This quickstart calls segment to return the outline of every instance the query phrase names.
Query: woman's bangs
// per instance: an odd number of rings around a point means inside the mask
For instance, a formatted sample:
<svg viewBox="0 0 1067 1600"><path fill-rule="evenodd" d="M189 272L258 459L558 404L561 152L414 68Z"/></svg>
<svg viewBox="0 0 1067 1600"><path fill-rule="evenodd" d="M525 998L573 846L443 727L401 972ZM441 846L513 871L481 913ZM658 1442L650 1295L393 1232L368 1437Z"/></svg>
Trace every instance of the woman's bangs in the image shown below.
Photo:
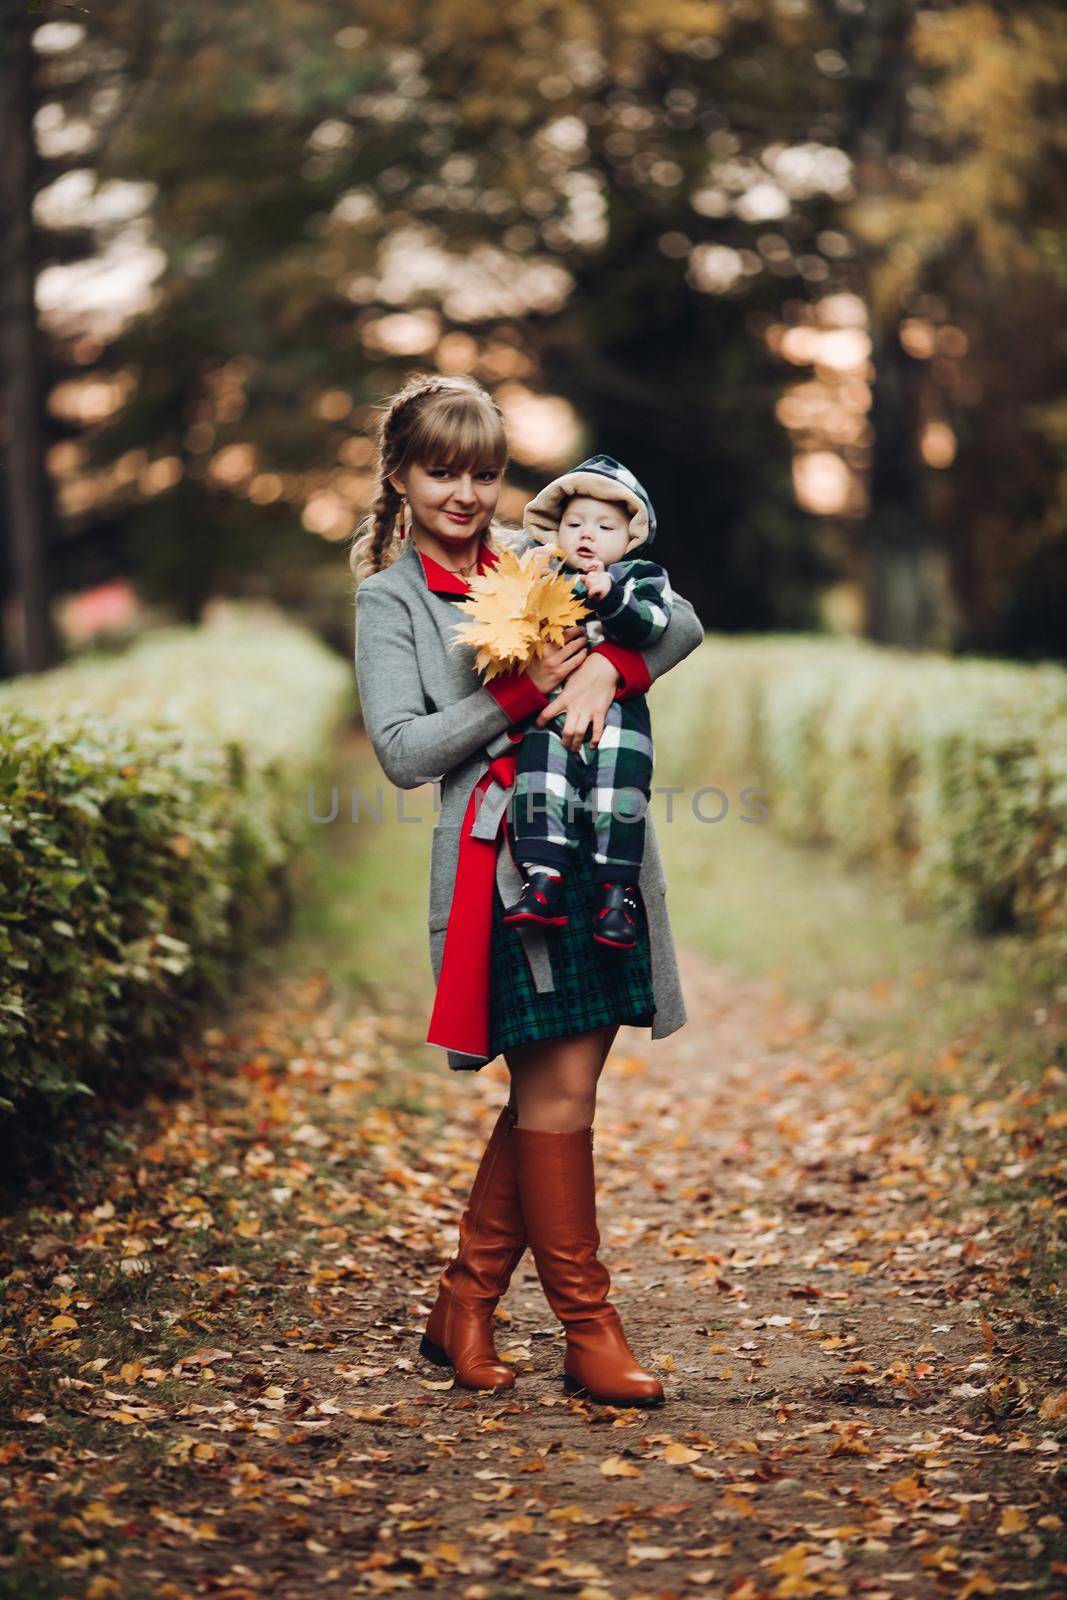
<svg viewBox="0 0 1067 1600"><path fill-rule="evenodd" d="M488 406L460 397L449 396L437 404L424 406L411 440L411 458L425 467L442 466L461 471L474 471L494 467L502 470L507 460L506 438L501 420Z"/></svg>

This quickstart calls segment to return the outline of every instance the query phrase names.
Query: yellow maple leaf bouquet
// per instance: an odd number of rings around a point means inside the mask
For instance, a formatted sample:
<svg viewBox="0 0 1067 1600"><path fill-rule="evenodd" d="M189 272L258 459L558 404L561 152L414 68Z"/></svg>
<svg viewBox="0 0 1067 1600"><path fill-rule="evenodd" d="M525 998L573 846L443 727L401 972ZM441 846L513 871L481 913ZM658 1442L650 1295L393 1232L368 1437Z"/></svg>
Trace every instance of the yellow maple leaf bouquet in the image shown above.
<svg viewBox="0 0 1067 1600"><path fill-rule="evenodd" d="M469 592L459 604L468 616L453 629L453 645L465 643L476 647L475 666L487 682L511 670L521 671L542 654L545 642L562 643L565 630L591 614L589 607L573 592L573 579L551 562L564 554L557 544L537 544L519 555L505 548L495 565L469 579Z"/></svg>

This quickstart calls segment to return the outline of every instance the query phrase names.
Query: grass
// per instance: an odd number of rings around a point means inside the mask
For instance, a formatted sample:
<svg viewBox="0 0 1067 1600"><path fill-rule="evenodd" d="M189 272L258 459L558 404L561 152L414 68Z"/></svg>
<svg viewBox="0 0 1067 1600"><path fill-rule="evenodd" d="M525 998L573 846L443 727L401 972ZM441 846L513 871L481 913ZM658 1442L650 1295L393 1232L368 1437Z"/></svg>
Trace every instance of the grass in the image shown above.
<svg viewBox="0 0 1067 1600"><path fill-rule="evenodd" d="M432 790L395 791L383 775L366 737L354 735L340 745L330 785L338 791L339 815L329 825L308 821L308 845L293 877L293 920L283 960L291 969L325 969L336 995L353 1007L385 1008L398 1000L416 1008L430 1005L433 987L426 928L426 901L431 829L433 825ZM355 823L351 819L351 796L356 793L373 803L379 789L383 799L383 821L364 813ZM331 797L323 791L314 797L319 813L329 814ZM404 815L417 821L398 821L396 813L399 795Z"/></svg>
<svg viewBox="0 0 1067 1600"><path fill-rule="evenodd" d="M965 1048L971 1064L985 1060L1015 1083L1036 1083L1049 1065L1067 1066L1067 986L1054 953L1016 935L981 936L964 933L914 911L901 883L872 871L846 866L829 850L802 850L776 835L772 824L746 824L735 798L744 784L726 788L731 810L718 825L695 819L686 796L676 797L673 821L667 822L663 797L654 799L653 811L669 884L668 903L677 940L741 976L770 979L788 996L810 1003L817 1022L837 1034L843 1046L886 1056L895 1051L917 1086L926 1086L931 1074L942 1089L956 1050Z"/></svg>

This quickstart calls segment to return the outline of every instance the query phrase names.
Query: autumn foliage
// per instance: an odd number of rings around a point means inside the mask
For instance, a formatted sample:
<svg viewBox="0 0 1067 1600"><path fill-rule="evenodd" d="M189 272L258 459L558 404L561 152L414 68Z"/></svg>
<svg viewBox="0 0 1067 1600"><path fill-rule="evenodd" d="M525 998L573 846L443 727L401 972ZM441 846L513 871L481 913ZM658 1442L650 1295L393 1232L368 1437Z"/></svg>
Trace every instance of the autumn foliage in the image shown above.
<svg viewBox="0 0 1067 1600"><path fill-rule="evenodd" d="M459 603L467 618L454 629L455 641L477 646L475 664L487 682L510 670L521 670L540 655L545 642L562 644L565 630L588 615L590 609L574 595L571 579L564 572L547 567L544 557L558 547L537 546L520 554L504 549L496 566L470 578L470 595Z"/></svg>

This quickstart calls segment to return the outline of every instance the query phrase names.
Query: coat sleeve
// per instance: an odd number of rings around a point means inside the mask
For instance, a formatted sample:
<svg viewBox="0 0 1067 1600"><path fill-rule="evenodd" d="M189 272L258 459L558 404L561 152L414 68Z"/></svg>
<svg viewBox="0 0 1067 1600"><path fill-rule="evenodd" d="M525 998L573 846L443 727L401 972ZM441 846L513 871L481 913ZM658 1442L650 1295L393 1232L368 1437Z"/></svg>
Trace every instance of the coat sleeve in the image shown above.
<svg viewBox="0 0 1067 1600"><path fill-rule="evenodd" d="M670 616L673 597L667 573L663 567L647 561L633 561L628 568L618 564L615 571L607 567L610 588L600 600L585 594L584 600L602 624L607 638L628 646L642 648L660 638L666 629Z"/></svg>
<svg viewBox="0 0 1067 1600"><path fill-rule="evenodd" d="M640 649L605 640L589 652L607 655L622 677L614 698L621 699L645 692L653 681L689 655L704 639L704 628L691 602L673 588L671 612L666 628L654 642Z"/></svg>
<svg viewBox="0 0 1067 1600"><path fill-rule="evenodd" d="M399 788L414 788L437 780L514 722L514 707L504 705L484 686L439 711L427 712L418 666L410 613L400 597L364 581L356 590L355 667L363 722L384 773Z"/></svg>

